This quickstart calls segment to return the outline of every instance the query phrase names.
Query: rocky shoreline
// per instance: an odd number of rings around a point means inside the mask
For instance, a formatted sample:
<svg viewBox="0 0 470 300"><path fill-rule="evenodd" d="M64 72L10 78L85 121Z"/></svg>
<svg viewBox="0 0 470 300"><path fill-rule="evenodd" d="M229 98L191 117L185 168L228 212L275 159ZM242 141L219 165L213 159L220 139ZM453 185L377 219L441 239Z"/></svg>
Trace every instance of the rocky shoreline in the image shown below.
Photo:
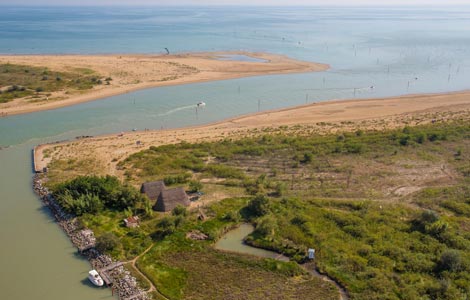
<svg viewBox="0 0 470 300"><path fill-rule="evenodd" d="M93 268L97 270L106 282L118 295L120 300L148 300L152 298L143 290L139 287L136 278L131 275L129 271L124 268L122 263L114 260L109 256L98 251L95 247L96 239L92 230L85 228L79 223L77 218L70 214L66 213L56 201L47 187L43 186L43 182L45 179L45 175L35 174L33 180L33 188L35 192L40 198L45 206L49 208L56 221L68 236L73 244L83 256L87 258Z"/></svg>

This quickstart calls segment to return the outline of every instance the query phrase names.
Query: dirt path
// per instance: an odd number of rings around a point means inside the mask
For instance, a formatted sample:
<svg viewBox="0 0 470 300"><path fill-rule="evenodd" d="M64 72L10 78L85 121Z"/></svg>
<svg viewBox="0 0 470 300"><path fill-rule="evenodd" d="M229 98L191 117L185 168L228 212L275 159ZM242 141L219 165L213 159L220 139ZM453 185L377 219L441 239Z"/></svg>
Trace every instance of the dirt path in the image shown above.
<svg viewBox="0 0 470 300"><path fill-rule="evenodd" d="M311 262L312 263L307 263L299 265L300 266L305 270L314 276L319 278L324 281L329 282L330 282L335 285L339 292L339 300L349 300L349 296L347 291L340 285L335 281L326 275L320 274L317 270L315 266L315 263Z"/></svg>
<svg viewBox="0 0 470 300"><path fill-rule="evenodd" d="M150 246L143 252L139 255L137 256L133 259L129 261L128 261L124 263L130 263L131 265L134 269L138 273L149 283L150 287L146 292L149 293L156 291L161 297L167 300L169 300L169 298L168 298L160 292L148 277L140 271L140 270L136 265L137 260L148 252L154 245L153 243L151 246Z"/></svg>
<svg viewBox="0 0 470 300"><path fill-rule="evenodd" d="M311 263L299 264L301 267L314 276L323 280L324 281L329 282L335 285L339 292L339 300L349 300L349 296L346 290L338 283L326 275L319 273L316 269L315 265L312 261Z"/></svg>

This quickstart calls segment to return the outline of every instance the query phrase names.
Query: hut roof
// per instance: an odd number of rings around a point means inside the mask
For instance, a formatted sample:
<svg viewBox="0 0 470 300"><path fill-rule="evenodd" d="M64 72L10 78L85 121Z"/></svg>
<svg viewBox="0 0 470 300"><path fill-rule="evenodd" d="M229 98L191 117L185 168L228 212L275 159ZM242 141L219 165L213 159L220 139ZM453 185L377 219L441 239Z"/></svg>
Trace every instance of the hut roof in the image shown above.
<svg viewBox="0 0 470 300"><path fill-rule="evenodd" d="M182 187L174 188L173 189L163 190L158 198L154 207L154 210L159 211L165 212L173 210L177 205L187 206L191 205L189 199L186 193Z"/></svg>
<svg viewBox="0 0 470 300"><path fill-rule="evenodd" d="M165 185L163 181L154 181L152 182L147 182L142 184L141 189L141 193L145 193L149 199L155 201L160 196L161 192L165 189Z"/></svg>
<svg viewBox="0 0 470 300"><path fill-rule="evenodd" d="M137 227L139 224L139 217L137 216L132 216L125 219L124 220L125 225L128 227Z"/></svg>

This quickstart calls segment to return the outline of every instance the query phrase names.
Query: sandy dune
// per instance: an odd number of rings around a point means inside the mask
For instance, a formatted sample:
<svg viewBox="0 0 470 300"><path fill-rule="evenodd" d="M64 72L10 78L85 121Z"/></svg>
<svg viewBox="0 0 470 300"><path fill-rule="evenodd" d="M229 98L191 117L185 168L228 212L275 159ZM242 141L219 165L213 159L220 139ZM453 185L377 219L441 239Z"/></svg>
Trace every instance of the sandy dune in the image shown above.
<svg viewBox="0 0 470 300"><path fill-rule="evenodd" d="M382 99L335 101L320 103L274 111L263 112L231 119L207 125L180 129L134 132L73 140L69 142L38 146L36 150L36 169L41 170L52 160L87 159L92 161L93 171L99 174L111 174L122 176L121 171L116 168L117 163L131 154L153 146L184 141L191 142L220 140L229 137L234 138L259 134L264 131L280 131L296 133L308 132L327 133L341 130L374 129L384 129L407 125L413 125L459 118L470 120L470 91L461 93L426 95L415 95Z"/></svg>

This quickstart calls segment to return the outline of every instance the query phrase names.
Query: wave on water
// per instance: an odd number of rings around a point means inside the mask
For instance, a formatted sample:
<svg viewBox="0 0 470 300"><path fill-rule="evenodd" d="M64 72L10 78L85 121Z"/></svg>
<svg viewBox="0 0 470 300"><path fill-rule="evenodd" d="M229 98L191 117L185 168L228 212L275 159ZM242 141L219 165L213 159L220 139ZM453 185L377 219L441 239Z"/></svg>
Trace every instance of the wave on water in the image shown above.
<svg viewBox="0 0 470 300"><path fill-rule="evenodd" d="M182 110L186 110L188 109L195 108L198 106L196 105L186 105L188 106L183 106L172 109L164 113L160 114L157 115L160 117L167 116Z"/></svg>

